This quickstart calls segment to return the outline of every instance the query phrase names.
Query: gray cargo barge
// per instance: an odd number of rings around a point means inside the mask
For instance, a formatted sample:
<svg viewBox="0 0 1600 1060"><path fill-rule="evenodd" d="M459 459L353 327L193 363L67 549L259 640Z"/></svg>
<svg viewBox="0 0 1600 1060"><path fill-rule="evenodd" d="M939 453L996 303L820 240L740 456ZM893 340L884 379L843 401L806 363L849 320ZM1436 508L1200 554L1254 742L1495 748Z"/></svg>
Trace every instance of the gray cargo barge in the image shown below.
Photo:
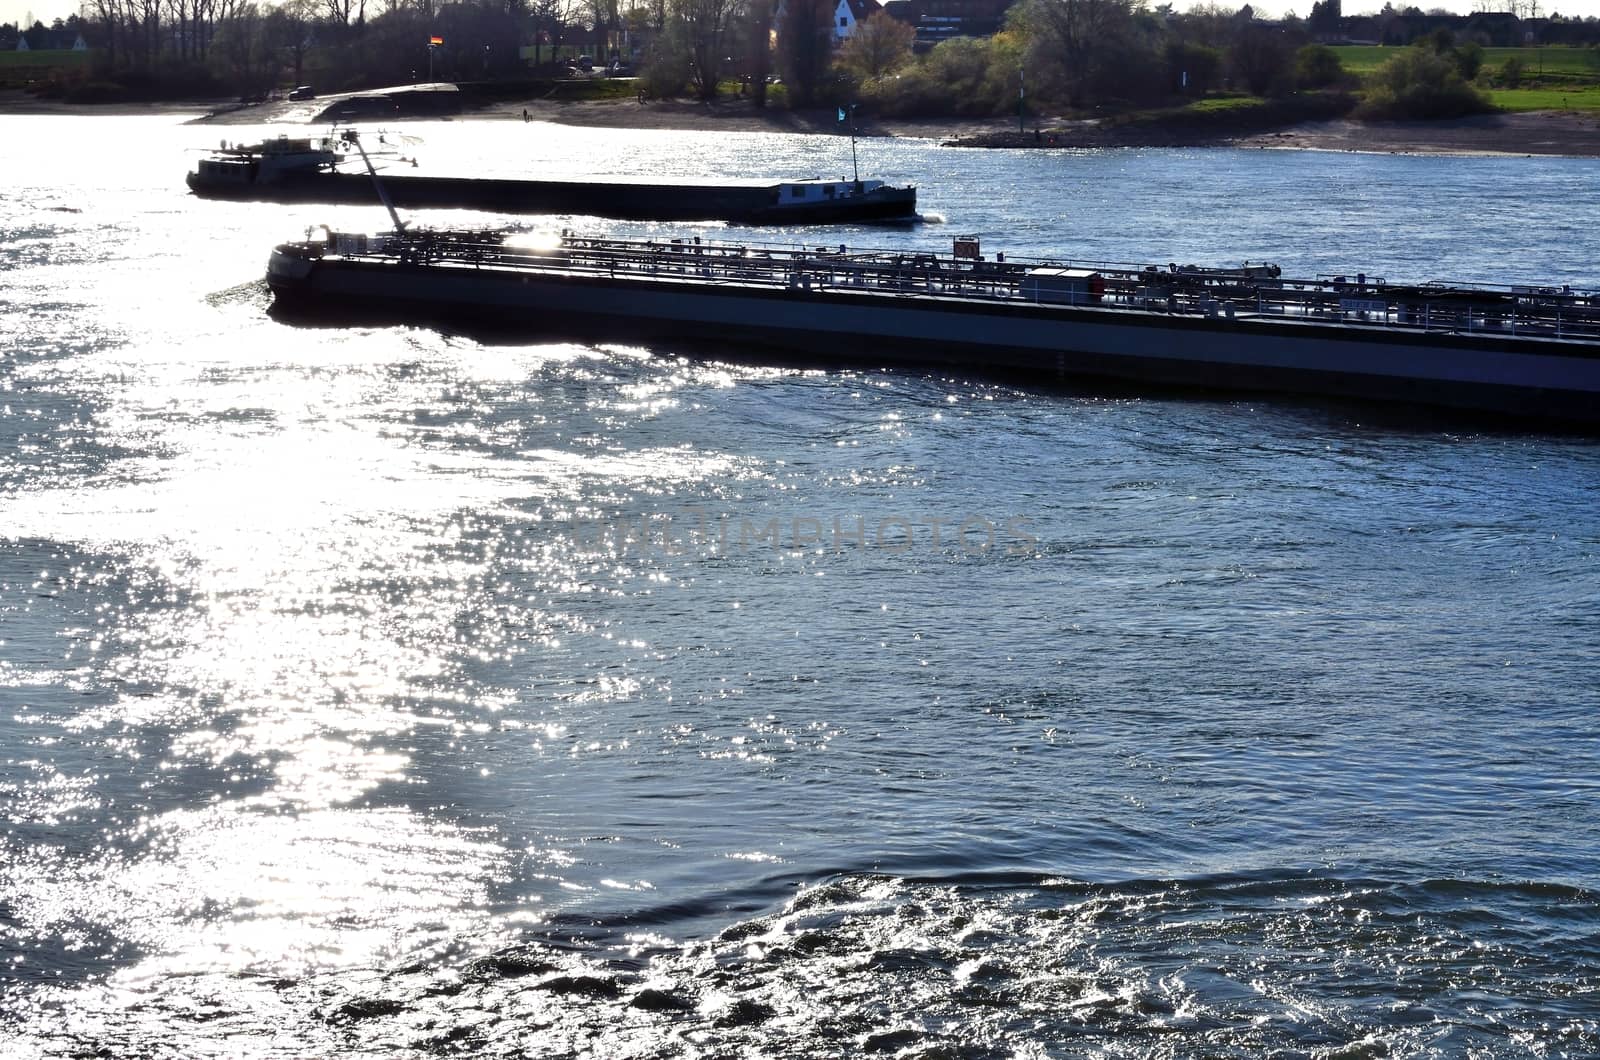
<svg viewBox="0 0 1600 1060"><path fill-rule="evenodd" d="M624 338L753 341L840 363L879 363L894 359L1181 386L1278 391L1416 403L1600 425L1600 295L1555 288L1391 284L1372 277L1284 280L1274 266L1213 269L985 259L973 239L958 240L954 255L720 244L692 240L636 241L566 235L552 247L518 246L499 233L407 232L373 237L332 234L275 248L267 278L282 311L505 326L525 333Z"/></svg>
<svg viewBox="0 0 1600 1060"><path fill-rule="evenodd" d="M811 179L770 182L633 182L494 179L397 174L390 170L382 174L383 189L398 208L464 208L506 213L566 214L637 220L692 221L717 220L752 225L909 222L916 219L916 188L891 186L879 180ZM337 166L351 157L354 133L338 137L295 139L283 137L251 145L223 145L185 177L196 196L230 200L375 205L381 201L372 178L365 172L340 172Z"/></svg>

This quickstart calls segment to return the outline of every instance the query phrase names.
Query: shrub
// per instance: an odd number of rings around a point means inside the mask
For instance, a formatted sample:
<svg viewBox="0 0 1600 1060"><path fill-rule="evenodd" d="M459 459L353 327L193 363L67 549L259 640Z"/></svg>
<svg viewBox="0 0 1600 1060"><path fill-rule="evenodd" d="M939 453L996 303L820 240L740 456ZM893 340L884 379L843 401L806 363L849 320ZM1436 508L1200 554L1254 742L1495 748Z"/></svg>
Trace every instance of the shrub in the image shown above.
<svg viewBox="0 0 1600 1060"><path fill-rule="evenodd" d="M689 84L691 73L689 52L677 33L669 32L660 35L651 45L645 55L639 71L639 88L651 98L673 98L683 93Z"/></svg>
<svg viewBox="0 0 1600 1060"><path fill-rule="evenodd" d="M1478 43L1469 41L1456 47L1453 54L1459 71L1464 79L1470 81L1476 78L1481 70L1484 59L1484 49Z"/></svg>
<svg viewBox="0 0 1600 1060"><path fill-rule="evenodd" d="M952 115L990 116L1015 110L1017 102L1017 72L1019 64L1019 43L1013 35L1002 33L987 39L960 37L940 43L920 62L907 66L897 74L861 85L862 100L870 100L877 112L893 116Z"/></svg>
<svg viewBox="0 0 1600 1060"><path fill-rule="evenodd" d="M154 72L144 71L129 71L95 80L63 86L56 92L71 103L137 103L178 99L194 99L215 98L226 93L226 88L210 71L194 65L172 65Z"/></svg>
<svg viewBox="0 0 1600 1060"><path fill-rule="evenodd" d="M65 97L69 103L119 103L127 100L129 92L120 84L108 81L90 81L67 91Z"/></svg>
<svg viewBox="0 0 1600 1060"><path fill-rule="evenodd" d="M1338 85L1346 79L1346 74L1338 54L1327 46L1314 44L1302 47L1296 54L1295 65L1295 81L1300 88L1322 88Z"/></svg>
<svg viewBox="0 0 1600 1060"><path fill-rule="evenodd" d="M1356 114L1360 118L1415 119L1441 119L1486 112L1493 109L1487 97L1463 79L1454 59L1424 48L1408 48L1379 68L1371 77L1365 101Z"/></svg>

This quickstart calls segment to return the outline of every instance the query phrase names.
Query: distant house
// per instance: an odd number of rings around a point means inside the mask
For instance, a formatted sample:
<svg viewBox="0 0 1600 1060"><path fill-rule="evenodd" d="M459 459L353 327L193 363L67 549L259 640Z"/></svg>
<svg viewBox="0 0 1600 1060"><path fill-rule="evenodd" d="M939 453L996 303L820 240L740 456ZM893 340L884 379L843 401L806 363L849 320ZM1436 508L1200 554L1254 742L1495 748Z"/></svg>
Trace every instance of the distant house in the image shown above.
<svg viewBox="0 0 1600 1060"><path fill-rule="evenodd" d="M1457 31L1458 36L1478 41L1489 46L1510 47L1524 43L1522 21L1512 12L1478 12L1466 17L1465 28Z"/></svg>
<svg viewBox="0 0 1600 1060"><path fill-rule="evenodd" d="M852 35L859 24L882 9L882 5L876 0L839 0L835 9L834 28L835 43L841 43Z"/></svg>
<svg viewBox="0 0 1600 1060"><path fill-rule="evenodd" d="M901 22L915 26L919 15L920 5L916 0L883 0L882 10L891 17Z"/></svg>
<svg viewBox="0 0 1600 1060"><path fill-rule="evenodd" d="M1006 13L1014 0L906 0L892 6L891 13L897 18L912 24L916 30L915 46L918 51L925 51L943 41L959 37L991 37L1003 27Z"/></svg>
<svg viewBox="0 0 1600 1060"><path fill-rule="evenodd" d="M30 46L26 32L19 35L15 51L72 51L83 52L89 50L87 43L81 34L69 29L62 30L47 30L42 34L36 34L40 39L37 47Z"/></svg>
<svg viewBox="0 0 1600 1060"><path fill-rule="evenodd" d="M835 4L832 19L832 44L836 47L841 45L853 35L857 27L873 15L885 9L880 0L830 0ZM773 19L774 33L781 33L786 23L786 0L778 0Z"/></svg>

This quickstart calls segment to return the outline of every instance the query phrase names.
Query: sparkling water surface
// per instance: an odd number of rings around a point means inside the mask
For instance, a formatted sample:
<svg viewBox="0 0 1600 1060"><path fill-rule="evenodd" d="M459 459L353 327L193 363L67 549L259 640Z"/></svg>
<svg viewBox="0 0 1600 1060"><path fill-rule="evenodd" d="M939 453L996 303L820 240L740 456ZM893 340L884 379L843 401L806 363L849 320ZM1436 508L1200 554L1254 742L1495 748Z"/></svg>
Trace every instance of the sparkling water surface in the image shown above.
<svg viewBox="0 0 1600 1060"><path fill-rule="evenodd" d="M296 129L200 128L165 118L1 117L0 196L0 1056L155 1056L1591 1056L1600 1054L1600 691L1600 449L1593 440L1307 400L1047 387L909 368L817 372L611 345L497 344L416 328L295 328L271 321L262 276L270 246L317 223L377 231L380 209L200 202L181 183L198 147ZM1296 273L1600 286L1592 161L1227 151L981 152L907 140L861 142L863 174L916 183L928 222L909 228L744 229L420 211L417 222L935 249L970 231L992 252L1207 264L1269 259ZM621 131L464 121L415 125L423 173L665 177L838 175L850 162L842 137Z"/></svg>

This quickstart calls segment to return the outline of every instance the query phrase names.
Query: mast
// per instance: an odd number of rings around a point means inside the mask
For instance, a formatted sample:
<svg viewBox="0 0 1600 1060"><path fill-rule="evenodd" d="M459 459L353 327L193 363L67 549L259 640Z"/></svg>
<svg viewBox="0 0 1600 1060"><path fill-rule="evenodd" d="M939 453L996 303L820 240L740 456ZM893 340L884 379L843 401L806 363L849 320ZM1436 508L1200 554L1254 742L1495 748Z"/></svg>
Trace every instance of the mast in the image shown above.
<svg viewBox="0 0 1600 1060"><path fill-rule="evenodd" d="M849 109L852 154L853 174L853 180L859 187L860 181L856 145L856 124L854 114L858 104L851 103Z"/></svg>
<svg viewBox="0 0 1600 1060"><path fill-rule="evenodd" d="M398 214L369 157L365 151L356 129L346 129L342 135L344 141L355 146L367 168L380 200L389 213L394 226L394 231L397 235L403 232L405 227Z"/></svg>

